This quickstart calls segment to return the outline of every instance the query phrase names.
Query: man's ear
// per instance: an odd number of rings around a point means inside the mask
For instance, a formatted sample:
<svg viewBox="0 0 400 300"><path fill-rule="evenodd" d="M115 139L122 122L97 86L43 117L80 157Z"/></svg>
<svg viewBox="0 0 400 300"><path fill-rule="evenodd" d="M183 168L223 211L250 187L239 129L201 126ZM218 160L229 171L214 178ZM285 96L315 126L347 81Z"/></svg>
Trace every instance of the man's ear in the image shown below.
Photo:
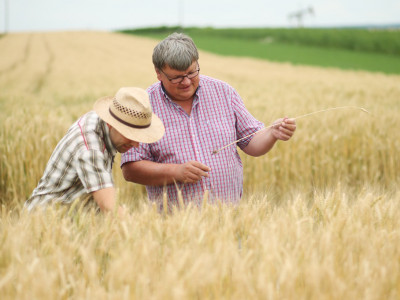
<svg viewBox="0 0 400 300"><path fill-rule="evenodd" d="M157 75L157 79L160 81L161 81L161 73L159 69L157 68L155 68L155 71Z"/></svg>

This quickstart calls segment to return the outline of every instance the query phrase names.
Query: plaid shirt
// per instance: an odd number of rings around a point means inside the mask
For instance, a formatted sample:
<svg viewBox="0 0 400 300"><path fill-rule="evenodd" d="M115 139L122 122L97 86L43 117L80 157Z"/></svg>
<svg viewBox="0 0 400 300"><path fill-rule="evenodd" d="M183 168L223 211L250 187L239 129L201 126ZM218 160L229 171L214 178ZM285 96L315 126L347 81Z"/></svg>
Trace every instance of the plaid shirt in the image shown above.
<svg viewBox="0 0 400 300"><path fill-rule="evenodd" d="M194 98L190 116L168 97L160 81L148 88L151 104L154 112L163 121L166 131L164 137L158 142L151 144L140 144L139 148L133 148L122 155L121 165L127 162L145 160L161 163L181 164L191 160L196 160L210 167L209 178L204 177L198 183L188 184L176 183L181 192L185 203L191 201L199 205L202 201L205 190L209 190L209 196L210 202L214 202L218 199L224 202L238 203L241 197L243 188L243 172L242 163L235 144L228 147L213 156L213 151L254 132L264 127L263 123L256 120L246 109L238 93L229 84L200 74L200 82ZM162 208L164 186L147 186L149 199L158 203L159 208ZM169 206L178 203L178 194L175 184L166 185ZM246 147L250 141L251 137L240 141L237 145L242 149Z"/></svg>
<svg viewBox="0 0 400 300"><path fill-rule="evenodd" d="M113 159L116 153L116 149L112 144L109 134L109 130L105 122L101 120L95 112L91 111L83 116L71 126L66 134L57 145L48 162L44 173L37 186L30 197L25 204L29 210L38 205L43 205L53 201L67 204L72 202L77 198L84 194L113 186L112 171L112 165Z"/></svg>

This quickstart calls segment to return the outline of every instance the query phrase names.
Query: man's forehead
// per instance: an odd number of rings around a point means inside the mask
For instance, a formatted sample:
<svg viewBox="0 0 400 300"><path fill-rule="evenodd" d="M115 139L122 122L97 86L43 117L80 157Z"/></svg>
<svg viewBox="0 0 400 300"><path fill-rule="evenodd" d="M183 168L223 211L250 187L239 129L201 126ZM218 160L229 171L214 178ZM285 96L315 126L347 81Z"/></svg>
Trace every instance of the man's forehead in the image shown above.
<svg viewBox="0 0 400 300"><path fill-rule="evenodd" d="M164 70L168 70L173 71L179 73L183 73L181 72L186 73L188 71L190 71L196 68L197 66L197 61L193 61L191 65L186 69L185 70L181 70L175 69L170 66L167 64L165 64L164 69Z"/></svg>

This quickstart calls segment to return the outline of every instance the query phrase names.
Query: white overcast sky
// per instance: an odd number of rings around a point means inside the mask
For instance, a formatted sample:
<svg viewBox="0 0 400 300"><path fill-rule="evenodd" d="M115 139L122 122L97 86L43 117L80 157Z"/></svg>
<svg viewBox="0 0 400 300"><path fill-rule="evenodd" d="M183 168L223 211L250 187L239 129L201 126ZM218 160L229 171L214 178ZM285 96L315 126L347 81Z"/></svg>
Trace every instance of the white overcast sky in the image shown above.
<svg viewBox="0 0 400 300"><path fill-rule="evenodd" d="M308 14L303 17L303 26L335 26L378 25L400 23L400 0L277 0L200 0L196 1L184 0L0 0L0 31L8 30L9 32L30 31L87 30L110 30L156 26L172 26L177 25L202 27L206 26L219 27L288 27L295 26L296 22L288 18L289 13L312 7L315 14Z"/></svg>

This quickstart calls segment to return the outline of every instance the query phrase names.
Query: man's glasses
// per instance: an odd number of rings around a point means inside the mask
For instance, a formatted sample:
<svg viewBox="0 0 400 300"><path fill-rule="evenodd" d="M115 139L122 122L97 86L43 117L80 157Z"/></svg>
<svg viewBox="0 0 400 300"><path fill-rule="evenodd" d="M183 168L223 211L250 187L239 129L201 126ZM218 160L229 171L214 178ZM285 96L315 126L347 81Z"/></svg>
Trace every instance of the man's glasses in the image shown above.
<svg viewBox="0 0 400 300"><path fill-rule="evenodd" d="M176 84L180 83L187 77L188 79L192 79L199 75L200 67L198 67L198 69L192 72L188 73L185 75L179 76L172 78L170 78L161 68L160 70L167 78L172 84Z"/></svg>

